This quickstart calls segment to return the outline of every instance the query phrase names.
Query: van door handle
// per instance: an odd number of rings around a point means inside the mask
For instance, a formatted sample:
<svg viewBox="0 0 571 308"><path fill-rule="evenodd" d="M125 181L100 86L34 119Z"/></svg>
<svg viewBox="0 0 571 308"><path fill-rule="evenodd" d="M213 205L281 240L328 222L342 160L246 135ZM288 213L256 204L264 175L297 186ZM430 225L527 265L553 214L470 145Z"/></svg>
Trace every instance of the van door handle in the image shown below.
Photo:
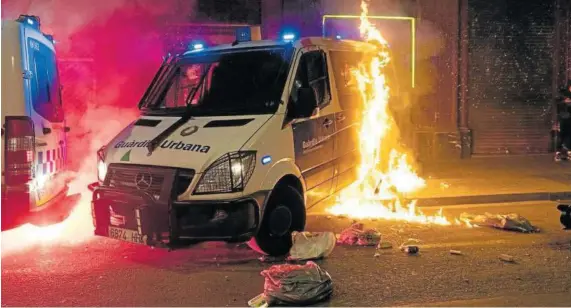
<svg viewBox="0 0 571 308"><path fill-rule="evenodd" d="M46 142L40 142L36 141L35 145L39 147L43 147L48 145L48 143Z"/></svg>
<svg viewBox="0 0 571 308"><path fill-rule="evenodd" d="M337 121L342 122L346 119L346 116L342 114L341 115L337 115L336 118Z"/></svg>
<svg viewBox="0 0 571 308"><path fill-rule="evenodd" d="M333 121L331 119L327 118L326 118L323 123L323 126L327 128L332 124L333 124Z"/></svg>

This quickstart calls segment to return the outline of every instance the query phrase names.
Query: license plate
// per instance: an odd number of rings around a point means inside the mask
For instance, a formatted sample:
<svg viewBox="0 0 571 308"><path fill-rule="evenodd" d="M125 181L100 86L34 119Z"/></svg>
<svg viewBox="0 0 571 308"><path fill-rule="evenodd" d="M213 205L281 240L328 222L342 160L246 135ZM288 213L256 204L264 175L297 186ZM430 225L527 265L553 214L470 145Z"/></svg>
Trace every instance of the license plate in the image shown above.
<svg viewBox="0 0 571 308"><path fill-rule="evenodd" d="M140 244L146 244L147 242L147 237L148 236L139 234L137 231L126 229L121 228L113 227L110 226L108 232L110 238L116 239L129 242Z"/></svg>

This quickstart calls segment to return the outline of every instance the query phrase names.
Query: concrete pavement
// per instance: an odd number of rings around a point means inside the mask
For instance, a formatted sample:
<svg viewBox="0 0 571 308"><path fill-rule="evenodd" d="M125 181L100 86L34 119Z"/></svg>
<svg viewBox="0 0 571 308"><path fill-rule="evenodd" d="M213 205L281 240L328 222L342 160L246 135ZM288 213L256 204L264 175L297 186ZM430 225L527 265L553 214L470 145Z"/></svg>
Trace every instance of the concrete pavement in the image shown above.
<svg viewBox="0 0 571 308"><path fill-rule="evenodd" d="M403 305L484 306L498 304L509 306L569 306L566 295L571 293L571 231L563 231L558 223L558 213L553 202L528 202L508 204L457 206L447 206L443 214L456 218L461 212L482 213L486 212L499 213L518 212L529 219L543 231L538 234L523 234L485 228L426 226L396 222L364 220L366 226L379 228L385 239L397 246L405 239L412 237L422 240L419 256L407 256L396 249L384 250L379 258L373 258L374 248L337 246L330 257L317 262L332 275L334 283L334 294L330 301L321 306L388 306ZM203 244L191 249L170 252L98 238L93 238L78 244L59 244L43 247L33 247L2 257L2 306L246 306L246 301L263 291L263 279L259 273L271 265L259 261L256 253L238 246L215 243ZM350 225L352 220L313 215L308 218L308 229L315 231L331 230L337 232ZM516 263L510 264L498 260L499 254L510 254L516 258ZM462 250L463 256L450 255L449 249ZM13 240L8 233L2 233L2 241ZM423 211L430 212L437 208L425 207Z"/></svg>
<svg viewBox="0 0 571 308"><path fill-rule="evenodd" d="M425 189L409 196L410 199L418 199L419 206L428 205L439 205L464 204L514 202L525 201L537 201L571 199L571 161L553 162L553 155L537 155L533 156L523 156L477 157L465 160L422 165L420 171L422 177L426 179L427 185Z"/></svg>

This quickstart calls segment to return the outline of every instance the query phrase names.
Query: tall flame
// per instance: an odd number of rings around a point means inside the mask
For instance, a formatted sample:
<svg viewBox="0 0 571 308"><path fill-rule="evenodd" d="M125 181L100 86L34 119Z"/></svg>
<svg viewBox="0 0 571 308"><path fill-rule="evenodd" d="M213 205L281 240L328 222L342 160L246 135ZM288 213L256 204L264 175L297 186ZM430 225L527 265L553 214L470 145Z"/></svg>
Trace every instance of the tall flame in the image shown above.
<svg viewBox="0 0 571 308"><path fill-rule="evenodd" d="M382 35L368 19L368 4L362 0L361 5L362 12L360 16L360 34L364 40L377 46L379 50L373 57L352 70L352 74L356 81L364 104L359 135L360 143L360 162L358 180L342 192L336 204L327 211L335 215L345 215L356 218L381 218L395 220L401 220L428 224L451 225L452 223L442 215L442 209L435 216L427 216L417 209L415 201L409 202L403 201L406 195L419 190L425 186L425 180L418 176L409 162L407 155L399 151L398 134L394 118L389 109L390 88L385 73L385 69L390 60L389 44Z"/></svg>

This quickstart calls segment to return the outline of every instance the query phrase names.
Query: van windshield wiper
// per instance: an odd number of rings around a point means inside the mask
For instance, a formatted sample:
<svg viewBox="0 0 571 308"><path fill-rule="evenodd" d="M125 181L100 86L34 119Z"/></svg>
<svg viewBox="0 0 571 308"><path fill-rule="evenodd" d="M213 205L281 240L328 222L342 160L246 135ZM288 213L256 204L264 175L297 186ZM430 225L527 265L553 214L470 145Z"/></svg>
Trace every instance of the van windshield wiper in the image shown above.
<svg viewBox="0 0 571 308"><path fill-rule="evenodd" d="M211 65L208 65L206 70L202 75L198 84L192 91L188 96L186 102L186 109L181 117L177 121L167 128L153 139L149 143L147 147L148 155L151 155L161 142L163 141L181 126L190 120L192 116L192 106L191 104L192 100L198 91L202 86L209 72Z"/></svg>

